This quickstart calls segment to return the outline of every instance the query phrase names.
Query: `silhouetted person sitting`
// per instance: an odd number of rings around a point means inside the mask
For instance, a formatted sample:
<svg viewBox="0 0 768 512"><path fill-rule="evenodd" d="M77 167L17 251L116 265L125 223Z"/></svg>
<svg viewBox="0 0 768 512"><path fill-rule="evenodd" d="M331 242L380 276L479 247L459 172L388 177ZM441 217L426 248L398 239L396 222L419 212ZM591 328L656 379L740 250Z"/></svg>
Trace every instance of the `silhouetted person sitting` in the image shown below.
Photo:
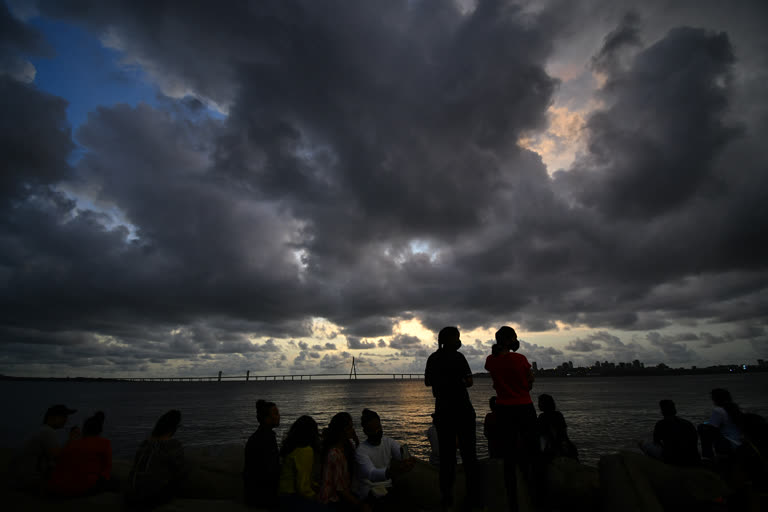
<svg viewBox="0 0 768 512"><path fill-rule="evenodd" d="M355 485L355 493L362 499L375 499L386 494L386 489L392 486L391 476L405 473L413 469L413 459L403 460L400 444L395 440L384 435L379 415L374 411L364 408L361 418L361 425L366 436L366 440L360 443L356 450L357 474Z"/></svg>
<svg viewBox="0 0 768 512"><path fill-rule="evenodd" d="M472 372L463 354L457 351L461 347L460 332L456 327L445 327L438 333L438 350L429 356L425 370L425 385L431 387L435 401L435 419L441 455L440 460L440 472L441 506L448 507L453 505L453 486L455 478L456 460L455 456L457 437L465 472L467 501L481 507L482 498L478 491L478 473L476 469L476 434L475 427L476 415L467 391L473 384Z"/></svg>
<svg viewBox="0 0 768 512"><path fill-rule="evenodd" d="M562 413L556 410L555 402L552 396L548 394L541 394L538 399L538 406L541 412L537 419L537 425L541 449L543 454L546 459L551 460L557 457L568 457L578 460L578 452L575 445L569 439L567 432L567 425Z"/></svg>
<svg viewBox="0 0 768 512"><path fill-rule="evenodd" d="M57 464L53 472L49 485L51 492L61 496L73 497L96 494L105 491L118 491L117 482L111 477L112 459L112 450L110 440L101 437L105 416L103 412L99 411L85 421L83 425L81 438L72 441L62 450Z"/></svg>
<svg viewBox="0 0 768 512"><path fill-rule="evenodd" d="M653 434L653 441L660 449L661 460L669 464L684 466L697 465L700 461L698 449L698 437L695 428L691 422L678 417L674 402L670 400L660 400L659 405L664 418L656 423Z"/></svg>
<svg viewBox="0 0 768 512"><path fill-rule="evenodd" d="M283 460L280 471L280 476L278 488L280 506L281 510L306 511L322 508L317 499L320 462L320 452L318 426L312 417L305 415L298 418L290 428L282 444L280 454Z"/></svg>
<svg viewBox="0 0 768 512"><path fill-rule="evenodd" d="M496 404L497 397L494 396L489 399L489 406L491 410L484 418L483 429L484 435L488 441L488 450L490 458L503 458L503 443L502 434L499 427L498 420L498 416L496 412L497 407Z"/></svg>
<svg viewBox="0 0 768 512"><path fill-rule="evenodd" d="M280 425L280 415L277 406L272 402L259 399L256 403L257 419L259 423L259 427L249 438L246 444L243 477L245 502L248 506L275 509L278 505L278 485L280 473L280 457L276 437L273 429Z"/></svg>
<svg viewBox="0 0 768 512"><path fill-rule="evenodd" d="M143 510L164 504L173 499L186 476L186 467L183 447L181 443L173 437L177 430L181 420L181 413L177 410L170 410L162 415L158 420L149 438L141 443L137 450L129 477L126 499L127 504Z"/></svg>
<svg viewBox="0 0 768 512"><path fill-rule="evenodd" d="M752 492L757 494L768 495L768 457L764 454L768 453L768 421L761 416L753 413L743 413L742 420L743 442L735 451L733 458L735 463L732 475L736 477L732 483L739 487L749 487ZM747 511L748 505L741 508ZM744 496L750 493L739 493Z"/></svg>
<svg viewBox="0 0 768 512"><path fill-rule="evenodd" d="M340 412L333 417L323 435L322 448L322 473L318 500L332 510L347 511L351 510L370 511L370 506L356 496L352 491L352 486L357 470L355 451L359 443L354 427L351 415L345 412Z"/></svg>
<svg viewBox="0 0 768 512"><path fill-rule="evenodd" d="M17 488L33 492L42 492L51 475L62 449L55 431L64 427L70 414L75 414L75 410L59 404L48 408L44 416L44 420L41 427L25 439L22 449L15 458L11 466L14 480L13 485ZM69 442L79 436L79 429L71 429Z"/></svg>
<svg viewBox="0 0 768 512"><path fill-rule="evenodd" d="M716 456L728 456L742 443L741 419L743 414L738 405L734 403L728 390L717 388L711 391L711 396L714 406L709 421L699 425L698 431L702 447L702 456L708 459L712 459Z"/></svg>

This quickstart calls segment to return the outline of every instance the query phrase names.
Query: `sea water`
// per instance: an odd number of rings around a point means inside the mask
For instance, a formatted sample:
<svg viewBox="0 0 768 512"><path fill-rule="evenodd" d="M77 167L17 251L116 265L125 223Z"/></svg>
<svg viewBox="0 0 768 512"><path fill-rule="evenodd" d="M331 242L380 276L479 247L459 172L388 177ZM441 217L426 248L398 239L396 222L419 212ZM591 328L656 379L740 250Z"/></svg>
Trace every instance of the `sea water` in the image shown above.
<svg viewBox="0 0 768 512"><path fill-rule="evenodd" d="M94 382L0 381L0 444L7 447L18 445L27 433L37 428L47 407L60 402L79 411L69 419L69 425L79 424L97 410L105 411L106 419L103 435L111 440L116 457L131 457L140 441L148 435L158 417L170 408L182 411L182 422L176 437L188 446L244 444L257 425L254 403L260 398L275 402L281 412L281 425L275 430L280 440L293 421L303 414L312 415L322 429L336 412L346 411L352 414L360 438L359 418L363 407L380 413L385 434L407 444L412 454L426 460L430 449L425 433L431 423L434 401L430 391L421 380L342 380L227 382ZM601 455L635 445L636 441L648 437L660 415L658 404L659 399L674 399L680 416L696 424L706 420L712 408L708 392L715 387L728 388L742 409L768 416L768 373L730 375L588 378L550 378L537 380L531 395L535 403L538 393L550 393L568 423L569 435L578 448L583 462L594 465ZM477 443L479 456L487 456L487 443L482 433L483 418L489 410L488 399L495 394L490 379L477 377L469 393L477 413Z"/></svg>

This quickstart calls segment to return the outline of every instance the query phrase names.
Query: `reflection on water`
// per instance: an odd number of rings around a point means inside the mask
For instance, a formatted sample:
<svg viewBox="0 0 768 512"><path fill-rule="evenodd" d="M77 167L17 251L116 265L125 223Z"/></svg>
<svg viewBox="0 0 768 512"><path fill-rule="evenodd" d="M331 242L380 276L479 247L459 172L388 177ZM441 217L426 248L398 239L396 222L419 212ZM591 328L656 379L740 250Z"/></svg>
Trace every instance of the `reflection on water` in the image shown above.
<svg viewBox="0 0 768 512"><path fill-rule="evenodd" d="M280 438L299 415L311 414L322 427L339 411L350 411L358 425L361 410L367 406L380 413L386 434L410 445L414 455L427 459L429 446L424 433L430 425L434 401L430 391L421 381L359 380L358 381L173 383L0 382L0 407L15 414L5 414L0 431L2 445L13 445L39 423L46 408L53 403L63 403L79 410L69 423L78 423L99 408L106 413L105 432L118 456L131 457L139 441L147 435L157 418L168 409L175 408L182 410L182 424L177 437L188 445L243 444L256 426L254 402L258 397L277 402L282 416L282 425L276 430ZM536 383L532 396L545 392L553 395L569 426L569 433L585 462L595 464L600 455L633 444L635 440L648 436L660 416L657 404L663 398L675 400L680 416L697 423L706 419L711 408L708 393L712 387L726 387L743 408L765 415L768 409L764 394L768 387L768 374L702 376L540 379ZM485 457L487 449L482 433L482 420L488 411L488 398L494 394L490 379L477 379L470 393L478 418L478 453Z"/></svg>

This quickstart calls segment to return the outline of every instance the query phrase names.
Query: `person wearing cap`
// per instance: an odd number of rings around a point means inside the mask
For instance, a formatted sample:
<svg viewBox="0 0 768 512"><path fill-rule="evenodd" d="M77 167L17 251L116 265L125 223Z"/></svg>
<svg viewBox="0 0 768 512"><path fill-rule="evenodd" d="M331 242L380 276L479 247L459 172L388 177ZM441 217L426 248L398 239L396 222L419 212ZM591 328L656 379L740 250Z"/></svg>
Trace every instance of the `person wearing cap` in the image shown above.
<svg viewBox="0 0 768 512"><path fill-rule="evenodd" d="M76 409L72 409L60 404L47 408L42 426L26 438L22 449L13 465L13 474L16 479L15 483L18 488L38 492L42 490L51 474L62 448L59 442L56 431L64 427L69 416L75 413ZM72 429L69 440L76 438L79 430Z"/></svg>

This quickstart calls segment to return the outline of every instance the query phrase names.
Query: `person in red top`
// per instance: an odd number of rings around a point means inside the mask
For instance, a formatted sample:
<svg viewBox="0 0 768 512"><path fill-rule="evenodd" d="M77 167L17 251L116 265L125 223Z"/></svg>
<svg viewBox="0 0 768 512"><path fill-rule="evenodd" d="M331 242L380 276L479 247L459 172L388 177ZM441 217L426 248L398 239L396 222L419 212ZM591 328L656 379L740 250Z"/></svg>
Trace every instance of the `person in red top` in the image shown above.
<svg viewBox="0 0 768 512"><path fill-rule="evenodd" d="M529 393L535 380L530 364L525 356L516 353L520 345L515 330L508 326L503 326L496 332L496 340L498 348L494 346L494 353L486 358L485 369L490 372L496 392L496 409L500 429L503 434L502 446L504 462L504 473L510 510L518 510L517 503L516 465L519 464L522 472L528 481L529 488L534 488L532 480L534 474L533 467L538 451L537 420L536 411Z"/></svg>
<svg viewBox="0 0 768 512"><path fill-rule="evenodd" d="M112 457L111 441L100 436L103 429L104 413L100 411L83 423L82 438L72 441L62 450L57 464L50 479L49 488L52 493L60 496L73 497L89 495L109 490L117 490L115 481L111 479Z"/></svg>

